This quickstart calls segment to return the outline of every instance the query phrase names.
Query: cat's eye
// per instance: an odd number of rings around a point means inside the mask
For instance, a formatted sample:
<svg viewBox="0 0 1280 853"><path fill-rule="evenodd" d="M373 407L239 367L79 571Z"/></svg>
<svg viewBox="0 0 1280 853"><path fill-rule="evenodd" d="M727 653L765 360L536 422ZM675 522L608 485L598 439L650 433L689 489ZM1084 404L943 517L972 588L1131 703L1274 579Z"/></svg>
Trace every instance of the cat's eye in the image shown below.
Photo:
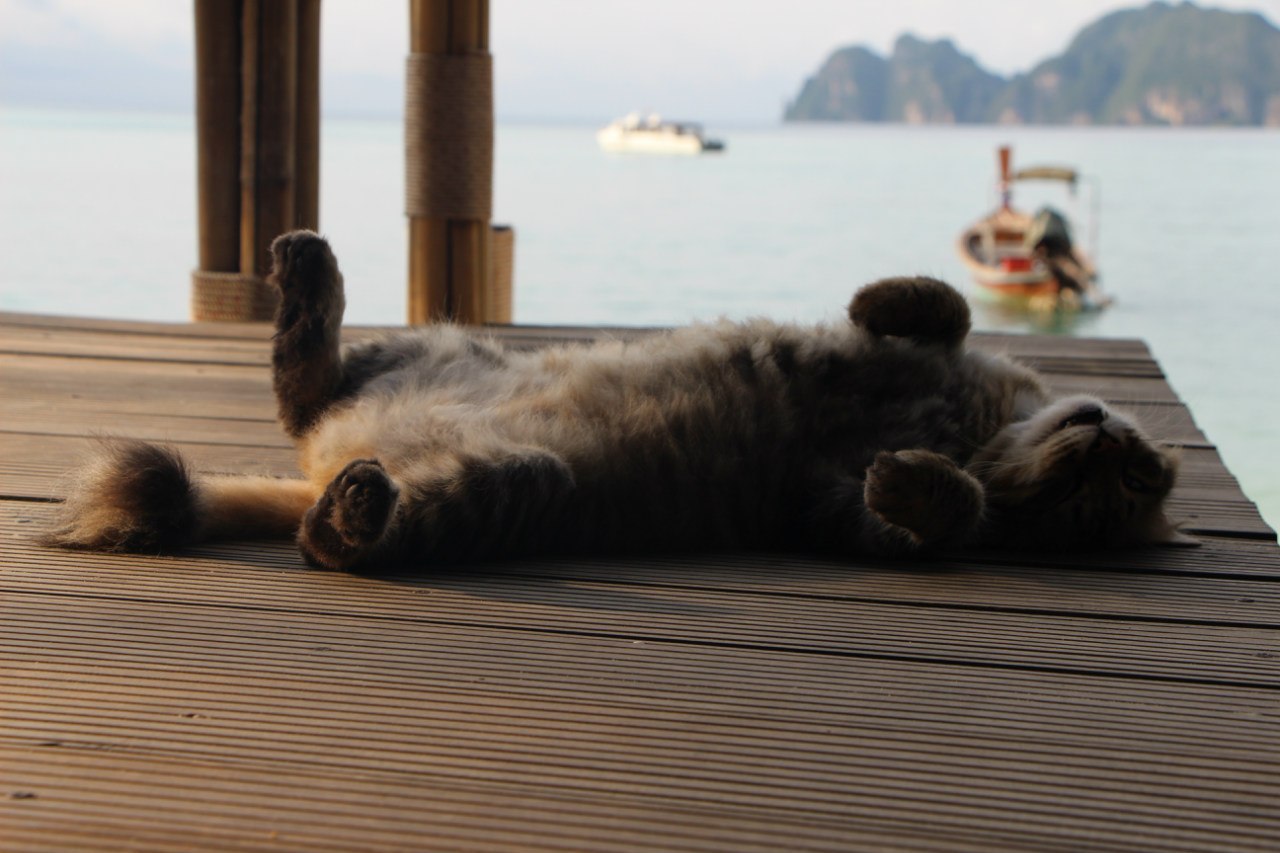
<svg viewBox="0 0 1280 853"><path fill-rule="evenodd" d="M1129 473L1124 473L1121 479L1122 485L1127 489L1136 493L1143 493L1151 491L1153 486Z"/></svg>

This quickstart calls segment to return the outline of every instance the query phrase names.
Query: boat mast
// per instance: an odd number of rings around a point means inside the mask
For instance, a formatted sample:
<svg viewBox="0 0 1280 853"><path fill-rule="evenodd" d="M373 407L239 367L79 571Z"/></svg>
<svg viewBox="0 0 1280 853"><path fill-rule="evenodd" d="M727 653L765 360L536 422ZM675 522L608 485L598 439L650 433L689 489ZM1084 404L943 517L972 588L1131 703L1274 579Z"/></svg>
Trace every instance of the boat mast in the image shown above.
<svg viewBox="0 0 1280 853"><path fill-rule="evenodd" d="M998 148L999 164L999 188L1001 200L1001 209L1009 210L1011 206L1011 146L1003 145Z"/></svg>

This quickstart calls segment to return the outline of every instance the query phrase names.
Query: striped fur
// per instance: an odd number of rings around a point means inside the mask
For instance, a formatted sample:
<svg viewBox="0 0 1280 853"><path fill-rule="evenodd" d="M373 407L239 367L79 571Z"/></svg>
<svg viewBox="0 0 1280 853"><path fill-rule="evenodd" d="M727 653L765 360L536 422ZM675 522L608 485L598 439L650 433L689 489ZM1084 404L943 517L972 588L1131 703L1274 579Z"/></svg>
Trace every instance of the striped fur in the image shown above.
<svg viewBox="0 0 1280 853"><path fill-rule="evenodd" d="M844 323L805 327L760 320L703 324L635 341L518 352L450 325L435 325L342 351L339 338L344 299L341 273L327 242L311 232L293 232L275 241L273 278L282 294L273 349L273 375L281 422L298 443L304 480L195 476L173 452L136 442L110 446L87 471L51 541L74 547L163 550L218 536L295 535L306 560L320 567L357 570L416 567L525 554L717 547L765 547L899 554L972 542L1051 541L1057 547L1178 539L1160 509L1174 478L1175 463L1126 418L1084 397L1052 404L1037 376L1022 366L963 347L971 320L963 298L946 284L927 278L889 279L860 290ZM1035 539L1041 522L1054 526L1052 537Z"/></svg>

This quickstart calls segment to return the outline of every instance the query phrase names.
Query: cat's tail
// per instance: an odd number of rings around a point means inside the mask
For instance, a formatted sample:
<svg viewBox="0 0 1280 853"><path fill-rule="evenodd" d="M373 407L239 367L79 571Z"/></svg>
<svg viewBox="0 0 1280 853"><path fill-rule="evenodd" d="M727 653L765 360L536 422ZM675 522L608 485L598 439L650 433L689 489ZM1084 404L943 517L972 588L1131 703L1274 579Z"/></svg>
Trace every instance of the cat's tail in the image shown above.
<svg viewBox="0 0 1280 853"><path fill-rule="evenodd" d="M288 538L294 535L304 514L320 494L309 481L258 476L207 475L195 473L175 449L133 440L103 442L97 456L80 474L67 499L56 527L45 536L45 543L65 547L113 551L162 552L203 541L220 538Z"/></svg>

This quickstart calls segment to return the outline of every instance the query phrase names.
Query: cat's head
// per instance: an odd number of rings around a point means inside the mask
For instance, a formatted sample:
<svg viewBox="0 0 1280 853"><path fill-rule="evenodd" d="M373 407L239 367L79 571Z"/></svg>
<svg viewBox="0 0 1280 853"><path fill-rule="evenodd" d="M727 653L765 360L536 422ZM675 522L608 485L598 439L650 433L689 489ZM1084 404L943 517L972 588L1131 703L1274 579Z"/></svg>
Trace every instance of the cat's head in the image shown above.
<svg viewBox="0 0 1280 853"><path fill-rule="evenodd" d="M991 537L1009 544L1054 548L1076 548L1152 544L1195 545L1197 541L1178 532L1164 514L1164 503L1175 482L1179 460L1173 450L1155 445L1131 417L1116 412L1098 398L1076 395L1049 404L1027 419L1008 426L976 456L968 468L984 484Z"/></svg>

